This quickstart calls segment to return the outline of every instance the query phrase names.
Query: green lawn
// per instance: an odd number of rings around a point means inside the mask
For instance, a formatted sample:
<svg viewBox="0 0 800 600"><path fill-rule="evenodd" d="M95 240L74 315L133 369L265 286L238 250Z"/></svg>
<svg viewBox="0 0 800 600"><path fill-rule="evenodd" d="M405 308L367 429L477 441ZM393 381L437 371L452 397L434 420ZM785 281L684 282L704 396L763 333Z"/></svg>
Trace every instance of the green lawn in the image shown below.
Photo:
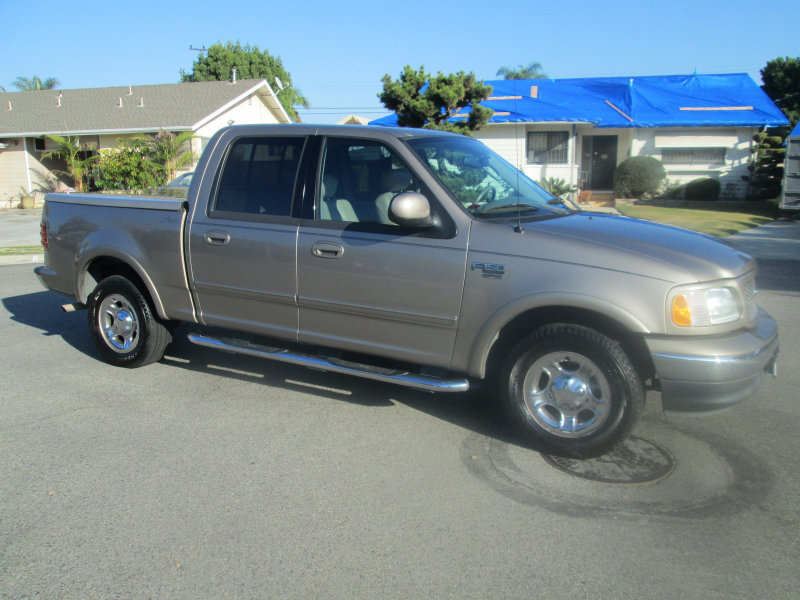
<svg viewBox="0 0 800 600"><path fill-rule="evenodd" d="M732 210L718 209L710 210L687 208L649 206L636 206L631 205L616 207L620 212L627 216L648 220L664 224L676 226L719 237L723 237L773 221L778 215L776 210L760 207L743 210L740 206Z"/></svg>
<svg viewBox="0 0 800 600"><path fill-rule="evenodd" d="M0 248L0 256L21 255L39 254L43 254L45 252L40 244L35 246L29 246L7 247Z"/></svg>

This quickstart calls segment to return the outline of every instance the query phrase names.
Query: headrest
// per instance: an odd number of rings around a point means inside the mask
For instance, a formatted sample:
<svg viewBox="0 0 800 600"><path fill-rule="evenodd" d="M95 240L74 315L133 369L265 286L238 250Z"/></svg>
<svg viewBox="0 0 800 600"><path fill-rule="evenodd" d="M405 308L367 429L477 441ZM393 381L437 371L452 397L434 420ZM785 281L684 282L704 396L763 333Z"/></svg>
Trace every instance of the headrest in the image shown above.
<svg viewBox="0 0 800 600"><path fill-rule="evenodd" d="M337 178L332 175L328 174L324 174L322 181L322 198L330 198L334 196L336 192L338 186L338 182Z"/></svg>
<svg viewBox="0 0 800 600"><path fill-rule="evenodd" d="M401 192L407 188L411 182L411 175L407 169L392 169L381 174L380 181L381 189L392 192Z"/></svg>

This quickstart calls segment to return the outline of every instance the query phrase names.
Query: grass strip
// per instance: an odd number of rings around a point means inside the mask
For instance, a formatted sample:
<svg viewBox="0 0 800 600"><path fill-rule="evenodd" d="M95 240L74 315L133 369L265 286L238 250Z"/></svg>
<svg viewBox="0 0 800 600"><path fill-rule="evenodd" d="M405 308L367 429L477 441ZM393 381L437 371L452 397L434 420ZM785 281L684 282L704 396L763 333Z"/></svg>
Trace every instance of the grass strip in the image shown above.
<svg viewBox="0 0 800 600"><path fill-rule="evenodd" d="M0 248L0 256L22 255L41 254L45 252L40 244L35 246L26 246L4 247Z"/></svg>
<svg viewBox="0 0 800 600"><path fill-rule="evenodd" d="M726 210L705 210L686 208L630 205L617 207L620 212L627 216L684 228L718 237L724 237L761 225L774 221L777 215L769 209L763 210L756 209L746 212L737 212Z"/></svg>

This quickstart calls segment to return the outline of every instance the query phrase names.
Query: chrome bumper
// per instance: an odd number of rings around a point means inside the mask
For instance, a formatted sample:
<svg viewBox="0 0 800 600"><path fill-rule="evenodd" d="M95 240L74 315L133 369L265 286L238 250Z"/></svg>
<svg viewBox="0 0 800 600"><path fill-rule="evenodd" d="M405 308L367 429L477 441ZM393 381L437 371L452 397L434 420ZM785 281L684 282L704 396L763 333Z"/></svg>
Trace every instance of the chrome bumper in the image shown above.
<svg viewBox="0 0 800 600"><path fill-rule="evenodd" d="M756 393L768 372L774 374L779 346L777 327L773 319L762 309L754 327L746 331L723 336L651 338L646 339L661 386L663 411L669 415L695 415L720 411L740 403Z"/></svg>

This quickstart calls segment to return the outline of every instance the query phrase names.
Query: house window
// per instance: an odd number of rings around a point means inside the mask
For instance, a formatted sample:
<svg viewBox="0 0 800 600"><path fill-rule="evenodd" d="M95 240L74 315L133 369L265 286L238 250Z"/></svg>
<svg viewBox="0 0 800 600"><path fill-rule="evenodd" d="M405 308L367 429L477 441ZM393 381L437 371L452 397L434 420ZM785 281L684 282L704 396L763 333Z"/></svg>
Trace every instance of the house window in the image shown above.
<svg viewBox="0 0 800 600"><path fill-rule="evenodd" d="M45 151L45 139L43 138L34 138L34 147L35 151L41 151L41 152Z"/></svg>
<svg viewBox="0 0 800 600"><path fill-rule="evenodd" d="M662 148L662 163L667 164L699 165L702 164L724 164L725 160L725 148Z"/></svg>
<svg viewBox="0 0 800 600"><path fill-rule="evenodd" d="M568 132L529 132L527 136L527 162L530 164L567 164Z"/></svg>

